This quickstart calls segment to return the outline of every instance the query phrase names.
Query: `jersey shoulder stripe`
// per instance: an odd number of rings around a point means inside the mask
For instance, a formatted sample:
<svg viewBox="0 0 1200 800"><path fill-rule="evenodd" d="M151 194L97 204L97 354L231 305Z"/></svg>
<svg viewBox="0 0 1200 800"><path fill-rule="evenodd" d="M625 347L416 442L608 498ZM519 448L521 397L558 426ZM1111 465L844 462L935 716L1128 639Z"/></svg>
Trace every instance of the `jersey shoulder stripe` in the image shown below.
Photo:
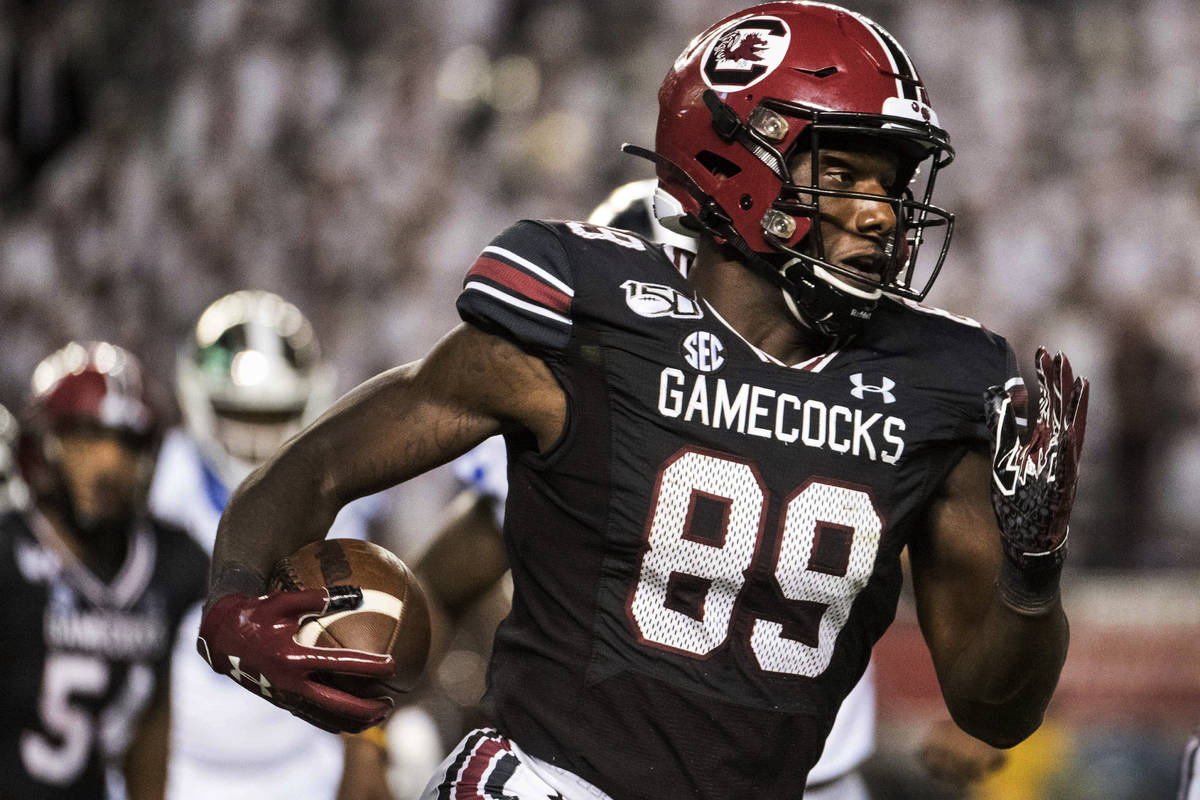
<svg viewBox="0 0 1200 800"><path fill-rule="evenodd" d="M494 245L490 245L484 248L481 259L490 255L504 263L510 264L526 271L555 289L569 300L574 294L574 290L568 285L556 277L553 273L531 261L508 249Z"/></svg>
<svg viewBox="0 0 1200 800"><path fill-rule="evenodd" d="M567 287L564 292L560 282L551 283L542 277L542 271L524 271L513 266L512 261L487 256L489 251L498 253L499 249L488 247L476 261L469 272L466 284L468 288L480 281L508 289L510 294L524 297L534 301L561 315L569 313L572 293ZM509 259L527 264L537 270L536 266L504 250Z"/></svg>
<svg viewBox="0 0 1200 800"><path fill-rule="evenodd" d="M571 312L575 293L569 260L564 248L551 228L541 223L526 220L516 223L496 237L480 254L468 272L456 307L465 321L514 340L519 344L537 349L561 350L569 339L572 325Z"/></svg>

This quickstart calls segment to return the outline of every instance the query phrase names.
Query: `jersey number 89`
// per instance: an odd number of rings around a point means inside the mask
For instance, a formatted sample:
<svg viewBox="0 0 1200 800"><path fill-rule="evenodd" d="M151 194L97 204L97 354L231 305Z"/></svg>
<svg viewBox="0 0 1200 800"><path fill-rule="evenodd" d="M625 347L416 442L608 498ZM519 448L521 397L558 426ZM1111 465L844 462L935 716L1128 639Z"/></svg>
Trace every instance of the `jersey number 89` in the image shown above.
<svg viewBox="0 0 1200 800"><path fill-rule="evenodd" d="M754 466L716 453L683 450L661 469L648 534L648 545L630 603L631 615L644 641L686 655L703 658L724 644L729 635L735 604L762 540L767 494ZM765 671L815 677L828 668L838 634L847 621L853 601L870 579L884 526L868 491L813 479L792 493L785 504L773 575L786 598L823 604L817 647L784 636L783 624L763 619L754 619L749 644L759 666ZM724 507L718 538L698 539L691 530L696 498L708 498ZM837 536L850 541L845 564L823 564L816 561L820 536ZM690 582L692 593L702 595L690 609L680 609L671 599L681 582Z"/></svg>

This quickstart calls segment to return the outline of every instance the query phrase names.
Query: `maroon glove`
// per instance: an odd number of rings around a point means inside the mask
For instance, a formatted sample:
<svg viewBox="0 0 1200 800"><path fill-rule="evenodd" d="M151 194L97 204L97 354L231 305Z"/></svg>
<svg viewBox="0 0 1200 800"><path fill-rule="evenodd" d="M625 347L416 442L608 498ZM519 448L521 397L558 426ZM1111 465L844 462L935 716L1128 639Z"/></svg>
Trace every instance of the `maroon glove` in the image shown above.
<svg viewBox="0 0 1200 800"><path fill-rule="evenodd" d="M1039 613L1054 603L1068 536L1068 523L1078 481L1078 465L1085 434L1088 393L1088 380L1074 377L1068 359L1060 352L1052 360L1044 348L1039 348L1035 357L1040 394L1037 420L1026 443L1021 442L1013 395L999 387L991 387L986 394L987 423L993 439L993 465L992 504L1000 527L1006 559L999 586L1007 602L1021 612Z"/></svg>
<svg viewBox="0 0 1200 800"><path fill-rule="evenodd" d="M359 732L382 722L392 711L392 701L384 697L368 699L356 697L320 681L323 672L384 679L393 674L394 658L355 650L304 647L293 638L304 619L359 607L363 595L357 587L340 586L294 592L282 592L255 597L232 593L219 598L203 615L196 648L216 672L228 675L244 687L314 725L330 732Z"/></svg>

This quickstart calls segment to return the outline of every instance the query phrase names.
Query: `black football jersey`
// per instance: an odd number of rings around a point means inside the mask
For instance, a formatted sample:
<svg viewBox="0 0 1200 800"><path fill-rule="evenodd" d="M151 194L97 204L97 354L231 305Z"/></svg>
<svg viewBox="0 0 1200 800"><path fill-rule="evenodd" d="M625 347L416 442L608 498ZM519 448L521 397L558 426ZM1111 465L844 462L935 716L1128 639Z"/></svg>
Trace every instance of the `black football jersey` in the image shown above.
<svg viewBox="0 0 1200 800"><path fill-rule="evenodd" d="M513 610L497 631L486 699L502 732L531 754L573 771L617 798L799 798L841 701L864 672L872 647L893 619L902 581L900 555L944 479L966 450L986 441L983 395L987 386L1020 380L1008 343L971 320L884 298L867 327L847 346L798 365L783 364L741 338L689 285L660 248L630 233L583 223L524 221L497 236L470 269L457 305L463 319L543 357L568 396L568 418L562 438L542 455L525 436L511 436L505 536L514 578Z"/></svg>
<svg viewBox="0 0 1200 800"><path fill-rule="evenodd" d="M208 558L186 533L148 520L131 537L125 562L111 582L101 581L65 550L44 518L14 512L0 517L0 630L4 630L4 649L0 664L0 720L0 798L104 798L106 767L119 767L141 713L167 674L173 640L183 611L203 599Z"/></svg>

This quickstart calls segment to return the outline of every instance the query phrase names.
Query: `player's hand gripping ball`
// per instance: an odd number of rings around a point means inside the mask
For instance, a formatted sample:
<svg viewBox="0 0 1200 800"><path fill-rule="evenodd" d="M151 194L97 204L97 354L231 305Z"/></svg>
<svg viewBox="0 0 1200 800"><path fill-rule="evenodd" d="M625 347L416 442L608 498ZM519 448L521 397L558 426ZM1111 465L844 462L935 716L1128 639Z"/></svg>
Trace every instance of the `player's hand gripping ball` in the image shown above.
<svg viewBox="0 0 1200 800"><path fill-rule="evenodd" d="M392 673L381 678L331 674L324 680L331 685L361 697L384 695L396 700L413 689L423 672L430 651L431 623L427 602L417 578L403 561L386 549L368 542L350 539L329 539L307 545L278 563L270 579L270 590L291 592L322 587L358 587L363 599L358 607L311 618L300 626L295 638L302 646L322 648L343 648L390 656L395 661Z"/></svg>
<svg viewBox="0 0 1200 800"><path fill-rule="evenodd" d="M329 732L357 732L384 722L395 707L396 696L410 690L422 671L429 648L429 614L418 583L404 563L382 548L355 541L328 540L308 545L282 561L272 575L272 593L257 597L233 593L220 598L204 612L196 648L216 672L225 674L250 691Z"/></svg>
<svg viewBox="0 0 1200 800"><path fill-rule="evenodd" d="M1018 407L1023 399L1000 387L991 387L986 394L987 421L993 444L991 501L1000 527L1007 564L1025 575L1053 575L1053 588L1057 589L1057 574L1065 555L1068 536L1068 524L1078 479L1078 467L1085 434L1089 382L1074 375L1068 359L1060 352L1052 359L1043 347L1038 349L1035 359L1039 391L1038 416L1026 442L1019 437ZM1019 607L1026 600L1036 603L1037 598L1013 598Z"/></svg>

